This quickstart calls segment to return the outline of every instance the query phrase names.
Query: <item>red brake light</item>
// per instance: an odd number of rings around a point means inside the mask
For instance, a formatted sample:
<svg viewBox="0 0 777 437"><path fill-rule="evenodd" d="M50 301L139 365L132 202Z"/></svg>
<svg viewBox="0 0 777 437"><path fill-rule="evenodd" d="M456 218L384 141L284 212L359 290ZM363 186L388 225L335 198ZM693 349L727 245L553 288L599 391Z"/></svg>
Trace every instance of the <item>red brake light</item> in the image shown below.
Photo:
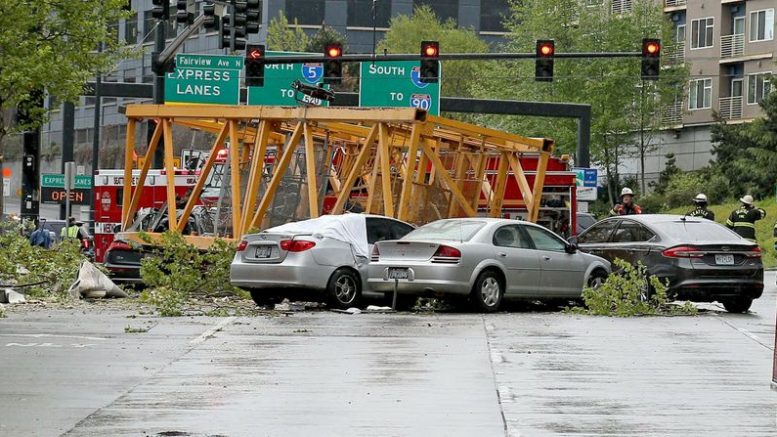
<svg viewBox="0 0 777 437"><path fill-rule="evenodd" d="M375 262L379 261L380 253L378 245L377 244L373 246L373 250L372 250L370 262Z"/></svg>
<svg viewBox="0 0 777 437"><path fill-rule="evenodd" d="M692 246L678 246L666 249L662 253L663 256L671 258L699 258L703 257L704 253L697 248Z"/></svg>
<svg viewBox="0 0 777 437"><path fill-rule="evenodd" d="M747 258L761 258L762 254L760 247L755 247L746 253Z"/></svg>
<svg viewBox="0 0 777 437"><path fill-rule="evenodd" d="M241 252L245 250L248 244L249 243L245 240L241 240L237 247L237 252Z"/></svg>
<svg viewBox="0 0 777 437"><path fill-rule="evenodd" d="M458 263L461 258L461 253L458 249L448 246L440 245L432 257L432 263Z"/></svg>
<svg viewBox="0 0 777 437"><path fill-rule="evenodd" d="M113 241L109 246L106 251L117 250L132 250L132 247L127 243L123 241Z"/></svg>
<svg viewBox="0 0 777 437"><path fill-rule="evenodd" d="M315 246L315 242L303 240L281 240L280 245L281 249L286 251L293 252L300 252L308 250Z"/></svg>

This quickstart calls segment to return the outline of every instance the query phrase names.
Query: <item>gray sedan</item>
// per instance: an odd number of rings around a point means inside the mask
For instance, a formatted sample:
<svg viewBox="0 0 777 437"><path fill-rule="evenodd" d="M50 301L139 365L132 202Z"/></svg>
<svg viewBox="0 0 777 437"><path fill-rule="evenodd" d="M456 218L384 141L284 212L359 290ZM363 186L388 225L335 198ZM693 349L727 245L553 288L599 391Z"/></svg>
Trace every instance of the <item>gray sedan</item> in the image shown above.
<svg viewBox="0 0 777 437"><path fill-rule="evenodd" d="M440 220L420 227L399 240L379 242L373 248L369 270L368 285L372 291L392 292L397 281L398 293L402 295L440 294L468 296L475 310L490 312L498 310L504 298L542 299L547 298L579 298L585 285L596 287L604 281L611 270L609 262L597 256L579 252L570 244L557 235L538 225L506 219L474 218Z"/></svg>
<svg viewBox="0 0 777 437"><path fill-rule="evenodd" d="M261 305L287 291L297 289L325 292L333 306L343 309L360 305L369 254L373 244L378 241L402 238L413 229L411 225L391 218L360 214L327 215L314 219L284 225L258 233L245 235L239 244L230 269L230 281L233 285L249 290L254 301Z"/></svg>

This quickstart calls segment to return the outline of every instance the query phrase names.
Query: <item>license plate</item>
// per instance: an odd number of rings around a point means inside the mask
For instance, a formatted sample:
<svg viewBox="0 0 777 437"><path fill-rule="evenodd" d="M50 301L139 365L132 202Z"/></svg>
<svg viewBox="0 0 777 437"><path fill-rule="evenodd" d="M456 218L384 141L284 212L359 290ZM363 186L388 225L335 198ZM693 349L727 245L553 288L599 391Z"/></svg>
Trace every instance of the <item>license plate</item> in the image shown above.
<svg viewBox="0 0 777 437"><path fill-rule="evenodd" d="M719 265L733 265L735 264L735 260L733 255L715 255L715 263Z"/></svg>
<svg viewBox="0 0 777 437"><path fill-rule="evenodd" d="M388 273L388 278L390 279L405 280L409 279L409 270L406 268L389 268Z"/></svg>
<svg viewBox="0 0 777 437"><path fill-rule="evenodd" d="M258 246L256 250L256 255L255 253L256 258L269 258L271 254L272 250L272 246Z"/></svg>

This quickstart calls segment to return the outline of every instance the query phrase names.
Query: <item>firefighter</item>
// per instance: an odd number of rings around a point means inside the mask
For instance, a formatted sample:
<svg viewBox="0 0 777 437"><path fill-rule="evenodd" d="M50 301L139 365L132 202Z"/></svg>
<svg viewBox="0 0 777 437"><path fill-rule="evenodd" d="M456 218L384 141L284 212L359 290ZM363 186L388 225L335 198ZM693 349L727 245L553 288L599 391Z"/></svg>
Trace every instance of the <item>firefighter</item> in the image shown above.
<svg viewBox="0 0 777 437"><path fill-rule="evenodd" d="M733 230L742 237L751 241L756 242L756 235L755 222L766 217L766 212L760 208L756 208L753 203L755 201L751 195L746 195L740 199L742 206L738 209L732 212L726 223L727 227Z"/></svg>
<svg viewBox="0 0 777 437"><path fill-rule="evenodd" d="M714 221L715 217L714 213L708 209L708 200L706 194L700 193L692 200L695 206L694 210L687 214L687 216L704 218L709 220Z"/></svg>
<svg viewBox="0 0 777 437"><path fill-rule="evenodd" d="M642 214L642 211L639 205L635 204L633 200L634 195L632 190L627 187L622 189L620 196L621 202L615 205L610 212L611 216L627 215Z"/></svg>

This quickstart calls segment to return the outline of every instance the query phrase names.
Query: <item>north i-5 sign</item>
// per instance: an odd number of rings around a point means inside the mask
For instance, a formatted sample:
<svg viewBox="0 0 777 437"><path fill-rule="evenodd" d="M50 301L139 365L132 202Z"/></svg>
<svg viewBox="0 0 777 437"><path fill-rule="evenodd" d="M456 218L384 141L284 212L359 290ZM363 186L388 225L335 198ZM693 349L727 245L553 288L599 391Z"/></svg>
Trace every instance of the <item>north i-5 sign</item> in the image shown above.
<svg viewBox="0 0 777 437"><path fill-rule="evenodd" d="M298 97L302 102L318 106L329 106L328 102L297 93L290 85L297 80L304 84L311 86L317 86L323 81L323 65L319 63L297 63L293 64L266 64L264 68L264 87L247 87L247 105L263 105L296 106ZM294 55L304 55L312 53L306 53L267 51L266 57L274 57Z"/></svg>
<svg viewBox="0 0 777 437"><path fill-rule="evenodd" d="M418 61L377 61L361 63L360 79L359 106L366 107L414 107L426 110L430 114L439 116L440 108L440 83L421 83L420 78L420 66Z"/></svg>

